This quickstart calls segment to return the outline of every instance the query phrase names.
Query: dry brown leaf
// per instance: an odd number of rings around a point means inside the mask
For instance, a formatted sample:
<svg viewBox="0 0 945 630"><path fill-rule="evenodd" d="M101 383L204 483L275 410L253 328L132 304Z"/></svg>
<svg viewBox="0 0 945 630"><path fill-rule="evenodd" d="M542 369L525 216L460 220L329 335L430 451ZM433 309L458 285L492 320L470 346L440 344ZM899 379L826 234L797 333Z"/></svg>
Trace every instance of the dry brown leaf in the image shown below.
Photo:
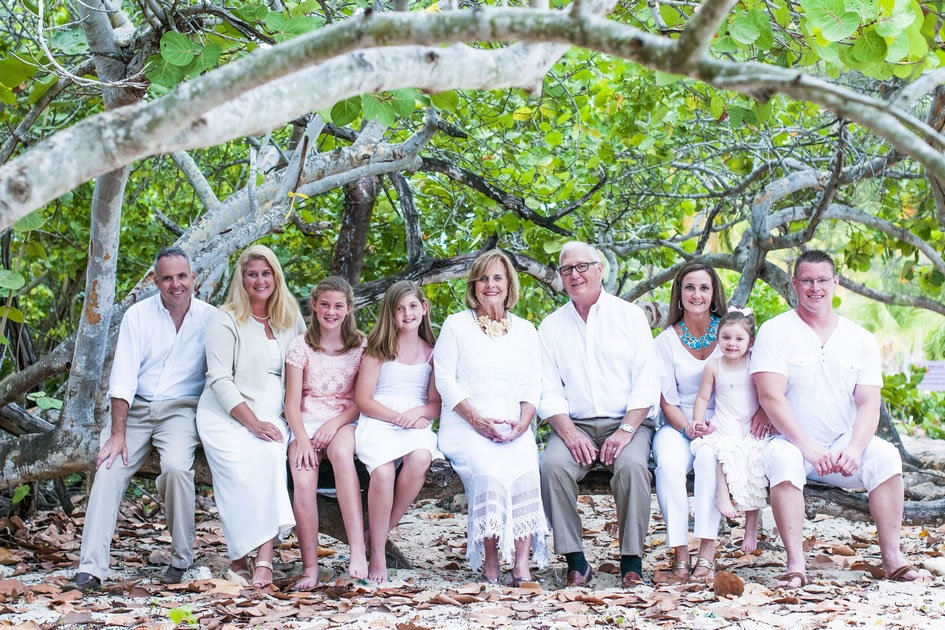
<svg viewBox="0 0 945 630"><path fill-rule="evenodd" d="M89 612L75 611L71 611L58 619L57 623L61 625L72 624L102 624L103 622L94 620Z"/></svg>
<svg viewBox="0 0 945 630"><path fill-rule="evenodd" d="M838 545L834 545L831 550L832 554L842 556L854 556L855 552L850 546L843 544Z"/></svg>
<svg viewBox="0 0 945 630"><path fill-rule="evenodd" d="M443 604L455 606L463 606L460 602L452 598L445 594L440 593L436 595L427 601L432 604Z"/></svg>
<svg viewBox="0 0 945 630"><path fill-rule="evenodd" d="M861 561L852 564L850 569L857 570L868 571L874 579L882 579L886 575L882 568L865 561Z"/></svg>
<svg viewBox="0 0 945 630"><path fill-rule="evenodd" d="M745 585L744 580L732 573L727 571L718 571L714 580L713 589L717 597L721 597L729 595L733 595L737 597L743 594Z"/></svg>
<svg viewBox="0 0 945 630"><path fill-rule="evenodd" d="M536 594L542 592L542 588L540 584L536 582L532 581L527 581L521 583L518 588L521 590Z"/></svg>
<svg viewBox="0 0 945 630"><path fill-rule="evenodd" d="M816 547L819 542L815 536L812 536L804 540L803 545L803 549L804 553L812 551Z"/></svg>
<svg viewBox="0 0 945 630"><path fill-rule="evenodd" d="M409 621L405 623L400 623L396 625L396 630L431 630L430 628L418 624L419 617L415 617Z"/></svg>
<svg viewBox="0 0 945 630"><path fill-rule="evenodd" d="M15 598L23 595L26 591L26 587L19 580L13 579L0 579L0 595L1 595L7 598Z"/></svg>
<svg viewBox="0 0 945 630"><path fill-rule="evenodd" d="M582 602L578 601L568 602L561 604L561 608L567 612L573 614L578 614L587 611L588 606Z"/></svg>
<svg viewBox="0 0 945 630"><path fill-rule="evenodd" d="M722 606L717 606L712 608L712 612L716 615L724 618L728 620L737 620L746 618L748 615L748 611L744 608L737 608Z"/></svg>
<svg viewBox="0 0 945 630"><path fill-rule="evenodd" d="M833 569L837 567L836 563L828 556L824 554L819 554L810 561L810 566L816 569L826 570L827 569Z"/></svg>
<svg viewBox="0 0 945 630"><path fill-rule="evenodd" d="M12 566L15 565L23 560L21 556L8 549L0 547L0 565Z"/></svg>
<svg viewBox="0 0 945 630"><path fill-rule="evenodd" d="M619 573L619 567L614 564L609 562L605 562L600 565L598 569L598 573L610 574L614 574L614 575Z"/></svg>
<svg viewBox="0 0 945 630"><path fill-rule="evenodd" d="M424 512L419 515L420 518L425 519L438 520L454 518L452 513L438 513Z"/></svg>

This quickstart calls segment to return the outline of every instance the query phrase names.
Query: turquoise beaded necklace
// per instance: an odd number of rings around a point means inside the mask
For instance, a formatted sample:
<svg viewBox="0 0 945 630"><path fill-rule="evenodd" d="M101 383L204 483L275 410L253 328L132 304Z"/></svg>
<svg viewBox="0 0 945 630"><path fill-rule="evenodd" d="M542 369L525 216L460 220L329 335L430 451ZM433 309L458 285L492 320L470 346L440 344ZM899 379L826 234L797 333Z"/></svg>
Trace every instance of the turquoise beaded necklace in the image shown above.
<svg viewBox="0 0 945 630"><path fill-rule="evenodd" d="M705 334L697 338L693 336L688 330L684 320L680 319L680 327L682 332L681 339L682 343L692 349L698 350L704 348L709 348L717 338L717 330L720 317L715 315L711 315L709 327Z"/></svg>

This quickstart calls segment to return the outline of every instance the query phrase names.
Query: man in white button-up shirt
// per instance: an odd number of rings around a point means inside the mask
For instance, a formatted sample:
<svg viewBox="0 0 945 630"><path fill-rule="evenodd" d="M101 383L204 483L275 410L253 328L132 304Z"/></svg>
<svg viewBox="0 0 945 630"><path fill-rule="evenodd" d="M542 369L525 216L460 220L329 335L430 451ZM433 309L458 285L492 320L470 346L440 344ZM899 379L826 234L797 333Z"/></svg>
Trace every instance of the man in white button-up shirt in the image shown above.
<svg viewBox="0 0 945 630"><path fill-rule="evenodd" d="M543 453L541 463L542 500L553 529L555 552L566 556L568 564L568 586L586 586L593 573L584 556L581 520L577 510L577 485L597 459L614 470L611 486L615 499L619 522L622 583L628 587L641 582L643 543L648 527L651 495L648 462L653 430L652 420L660 394L658 375L654 365L652 335L645 315L639 307L603 291L601 261L598 252L586 243L570 242L562 248L558 267L570 301L543 320L539 330L543 353L543 394L538 414L550 422L554 431Z"/></svg>
<svg viewBox="0 0 945 630"><path fill-rule="evenodd" d="M797 296L797 308L766 321L757 334L750 365L762 407L780 434L767 443L764 453L765 471L770 484L772 511L787 554L787 570L778 585L797 589L808 582L802 537L805 508L802 490L807 479L845 488L865 488L869 493L870 509L876 523L881 554L887 578L912 581L921 574L908 564L899 547L903 507L903 486L900 455L895 447L875 435L880 413L882 378L879 348L871 333L833 312L832 299L838 283L834 262L826 252L813 250L803 253L796 262L792 284Z"/></svg>
<svg viewBox="0 0 945 630"><path fill-rule="evenodd" d="M168 248L156 255L154 280L160 293L129 308L121 322L110 380L111 426L103 431L101 447L96 463L97 469L86 512L78 572L70 586L85 592L98 589L108 570L110 545L121 500L129 482L151 452L152 445L157 448L161 459L161 473L157 480L157 487L162 496L172 543L171 561L161 580L166 583L178 583L193 560L195 499L193 466L194 452L199 442L195 424L196 405L203 388L206 369L203 331L217 309L193 297L195 275L186 254L179 248Z"/></svg>

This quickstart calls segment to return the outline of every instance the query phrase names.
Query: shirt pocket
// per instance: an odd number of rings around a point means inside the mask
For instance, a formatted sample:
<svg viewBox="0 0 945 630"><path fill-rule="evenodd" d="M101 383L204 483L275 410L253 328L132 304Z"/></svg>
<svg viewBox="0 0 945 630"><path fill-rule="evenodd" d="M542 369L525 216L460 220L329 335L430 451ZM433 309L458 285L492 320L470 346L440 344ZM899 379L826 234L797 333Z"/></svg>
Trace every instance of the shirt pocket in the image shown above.
<svg viewBox="0 0 945 630"><path fill-rule="evenodd" d="M852 395L854 389L856 385L856 380L861 366L858 361L851 359L842 359L831 362L831 366L836 377L838 386L843 393Z"/></svg>
<svg viewBox="0 0 945 630"><path fill-rule="evenodd" d="M793 354L788 356L788 385L792 387L799 386L806 386L812 384L814 379L815 365L816 359L810 355L802 354Z"/></svg>

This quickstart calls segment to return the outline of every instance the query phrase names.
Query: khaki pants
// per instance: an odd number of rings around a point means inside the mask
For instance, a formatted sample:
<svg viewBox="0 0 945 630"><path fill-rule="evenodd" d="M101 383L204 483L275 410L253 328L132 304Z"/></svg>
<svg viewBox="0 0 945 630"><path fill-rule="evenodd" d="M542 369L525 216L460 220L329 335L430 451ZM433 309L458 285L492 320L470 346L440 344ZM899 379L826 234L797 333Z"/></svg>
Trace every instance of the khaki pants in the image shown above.
<svg viewBox="0 0 945 630"><path fill-rule="evenodd" d="M130 480L151 453L152 444L160 453L161 473L155 482L164 502L168 530L172 538L171 566L187 569L193 562L195 499L193 464L195 449L199 443L195 422L197 398L150 402L136 397L128 412L126 434L128 465L124 465L120 456L115 459L110 468L100 467L96 473L87 508L81 546L79 571L89 573L104 581L108 569L111 540L115 530L119 507ZM110 427L106 427L101 436L101 444L105 443L110 435Z"/></svg>
<svg viewBox="0 0 945 630"><path fill-rule="evenodd" d="M649 523L651 494L650 475L648 465L653 429L649 419L635 431L632 439L621 451L612 467L611 489L615 500L620 534L620 555L643 555L643 546ZM583 550L582 524L577 508L578 483L591 468L577 463L561 438L553 432L540 461L542 498L546 515L553 529L555 554L564 554ZM576 427L591 439L598 449L603 443L622 423L622 418L591 418L587 419L572 419Z"/></svg>

